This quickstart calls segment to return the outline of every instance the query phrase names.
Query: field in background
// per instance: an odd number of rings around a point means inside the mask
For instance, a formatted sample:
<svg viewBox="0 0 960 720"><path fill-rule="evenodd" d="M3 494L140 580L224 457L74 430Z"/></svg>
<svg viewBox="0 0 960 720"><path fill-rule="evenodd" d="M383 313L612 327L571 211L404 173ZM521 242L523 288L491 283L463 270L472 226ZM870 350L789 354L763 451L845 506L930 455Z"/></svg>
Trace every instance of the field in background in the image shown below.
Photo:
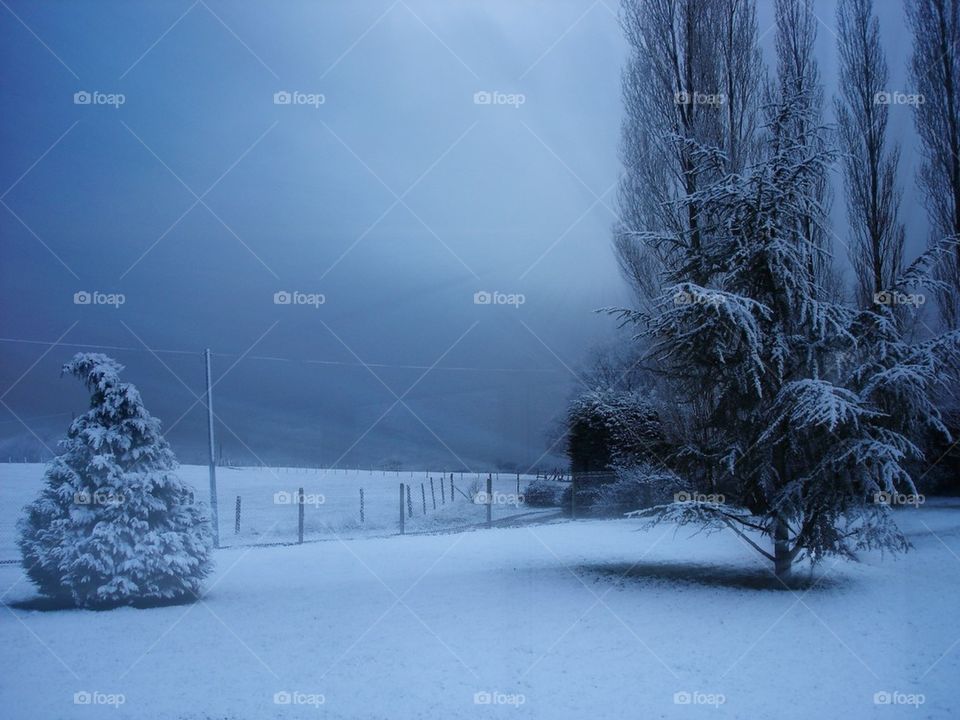
<svg viewBox="0 0 960 720"><path fill-rule="evenodd" d="M399 533L399 483L410 485L412 516L405 520L407 533L466 527L486 522L486 506L471 501L477 490L485 490L487 473L453 473L453 498L450 472L339 470L291 468L217 468L220 537L222 546L296 542L298 535L298 509L294 499L299 488L304 488L304 538L313 539ZM0 463L0 562L18 558L15 526L24 506L33 500L41 487L45 465L37 463ZM528 509L517 495L517 474L493 473L494 500L492 512L494 522L543 510ZM196 490L198 499L209 500L207 466L183 465L178 474ZM241 497L240 532L236 534L236 496ZM520 495L535 475L519 475ZM363 493L363 518L361 522L360 489Z"/></svg>

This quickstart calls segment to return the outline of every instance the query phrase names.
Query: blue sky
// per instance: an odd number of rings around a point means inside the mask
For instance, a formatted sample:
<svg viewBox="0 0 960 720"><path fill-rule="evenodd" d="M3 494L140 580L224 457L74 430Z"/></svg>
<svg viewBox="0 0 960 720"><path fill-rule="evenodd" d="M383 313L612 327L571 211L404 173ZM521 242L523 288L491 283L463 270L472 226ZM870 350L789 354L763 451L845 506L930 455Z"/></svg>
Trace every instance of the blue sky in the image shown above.
<svg viewBox="0 0 960 720"><path fill-rule="evenodd" d="M199 460L205 443L200 350L213 349L219 433L227 455L244 461L422 465L481 468L500 462L551 464L545 433L577 382L573 372L589 348L611 335L613 324L592 310L629 301L610 250L620 122L619 77L625 51L612 2L389 2L69 2L5 2L0 9L0 177L2 257L0 383L7 390L0 408L0 455L46 454L85 399L82 389L58 377L58 367L82 344L110 346L165 427L182 460ZM912 249L920 248L926 232L922 210L909 188L914 158L910 109L894 108L890 126L904 141L905 216ZM909 43L899 2L879 3L894 88L903 87ZM835 64L832 2L817 2L821 28L818 51L830 96ZM278 290L324 294L320 307L274 304ZM474 292L523 293L524 305L475 305ZM73 304L78 291L124 294L123 306ZM74 104L76 92L123 94L123 104ZM323 95L323 103L275 105L275 92ZM475 104L478 91L522 95L523 103ZM761 32L772 25L771 3L760 2ZM837 197L834 225L842 227L843 201Z"/></svg>

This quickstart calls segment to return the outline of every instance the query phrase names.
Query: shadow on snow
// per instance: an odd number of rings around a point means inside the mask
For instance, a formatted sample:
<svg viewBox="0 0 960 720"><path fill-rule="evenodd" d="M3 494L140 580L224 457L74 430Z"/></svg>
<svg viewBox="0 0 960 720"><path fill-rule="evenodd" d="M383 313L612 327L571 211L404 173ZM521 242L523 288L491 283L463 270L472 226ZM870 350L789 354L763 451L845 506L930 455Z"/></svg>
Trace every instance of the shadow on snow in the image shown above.
<svg viewBox="0 0 960 720"><path fill-rule="evenodd" d="M791 591L816 589L830 589L845 584L845 579L829 577L807 569L797 568L789 580L783 582L774 575L772 568L735 566L685 562L667 562L642 561L635 563L626 562L589 564L578 566L577 571L601 576L616 581L626 581L640 582L649 580L751 590Z"/></svg>

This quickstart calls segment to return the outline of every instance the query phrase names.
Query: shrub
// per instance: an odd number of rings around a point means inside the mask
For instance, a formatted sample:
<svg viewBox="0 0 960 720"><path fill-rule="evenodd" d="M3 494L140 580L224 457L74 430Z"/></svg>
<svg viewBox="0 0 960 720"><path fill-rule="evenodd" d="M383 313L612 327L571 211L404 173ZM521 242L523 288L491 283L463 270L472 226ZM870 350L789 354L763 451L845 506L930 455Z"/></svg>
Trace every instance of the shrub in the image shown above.
<svg viewBox="0 0 960 720"><path fill-rule="evenodd" d="M524 498L526 506L535 507L557 507L560 503L560 497L561 491L560 486L556 483L540 479L537 479L530 482L524 491Z"/></svg>
<svg viewBox="0 0 960 720"><path fill-rule="evenodd" d="M606 516L621 516L630 512L670 502L674 493L679 487L679 479L663 470L658 470L648 465L642 465L634 468L617 469L615 482L602 485L598 488L595 506L599 512Z"/></svg>
<svg viewBox="0 0 960 720"><path fill-rule="evenodd" d="M90 409L72 422L60 446L63 452L48 464L40 497L27 507L19 525L19 543L25 572L43 594L72 601L76 606L96 608L169 601L196 595L211 569L212 536L204 508L194 498L193 491L176 476L176 458L160 432L160 422L147 412L135 387L118 379L122 366L103 354L79 353L62 370L81 379L91 393Z"/></svg>
<svg viewBox="0 0 960 720"><path fill-rule="evenodd" d="M607 390L585 392L570 405L567 421L569 432L567 450L573 472L591 472L608 470L618 466L628 466L638 464L652 457L658 459L667 453L662 426L657 411L649 399L636 392Z"/></svg>

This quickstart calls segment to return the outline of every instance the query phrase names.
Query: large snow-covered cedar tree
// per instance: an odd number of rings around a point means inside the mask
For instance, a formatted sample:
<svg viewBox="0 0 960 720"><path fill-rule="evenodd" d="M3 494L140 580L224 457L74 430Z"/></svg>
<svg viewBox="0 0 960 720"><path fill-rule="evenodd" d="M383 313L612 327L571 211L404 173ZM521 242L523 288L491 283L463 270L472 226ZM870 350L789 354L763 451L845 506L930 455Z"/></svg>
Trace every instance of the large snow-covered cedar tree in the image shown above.
<svg viewBox="0 0 960 720"><path fill-rule="evenodd" d="M916 439L926 431L950 437L931 398L953 376L960 334L954 331L915 345L901 339L892 311L886 304L860 310L828 300L811 255L820 251L804 237L806 221L823 222L824 212L812 199L821 169L834 159L801 102L784 97L772 112L766 157L742 175L732 175L697 193L696 200L716 221L698 249L697 266L708 268L705 287L689 281L684 266L667 276L670 285L650 314L622 310L625 320L638 324L680 404L705 406L695 437L701 440L685 454L693 459L686 475L692 491L720 498L719 502L678 502L641 513L653 519L732 529L773 563L777 577L787 577L795 560L805 556L815 562L827 555L851 555L858 549L904 550L907 544L882 498L917 492L909 467L923 458ZM923 284L941 249L926 252L901 274L889 292L905 294ZM773 542L772 553L747 535L756 532ZM794 136L796 127L807 127L801 141Z"/></svg>
<svg viewBox="0 0 960 720"><path fill-rule="evenodd" d="M103 354L78 353L62 370L81 379L91 393L90 409L71 423L65 439L60 442L61 453L47 466L44 488L19 522L19 544L26 573L43 594L92 608L174 601L196 595L211 569L212 537L206 510L195 498L193 491L176 476L176 458L160 431L160 423L144 407L135 385L119 381L123 366Z"/></svg>

